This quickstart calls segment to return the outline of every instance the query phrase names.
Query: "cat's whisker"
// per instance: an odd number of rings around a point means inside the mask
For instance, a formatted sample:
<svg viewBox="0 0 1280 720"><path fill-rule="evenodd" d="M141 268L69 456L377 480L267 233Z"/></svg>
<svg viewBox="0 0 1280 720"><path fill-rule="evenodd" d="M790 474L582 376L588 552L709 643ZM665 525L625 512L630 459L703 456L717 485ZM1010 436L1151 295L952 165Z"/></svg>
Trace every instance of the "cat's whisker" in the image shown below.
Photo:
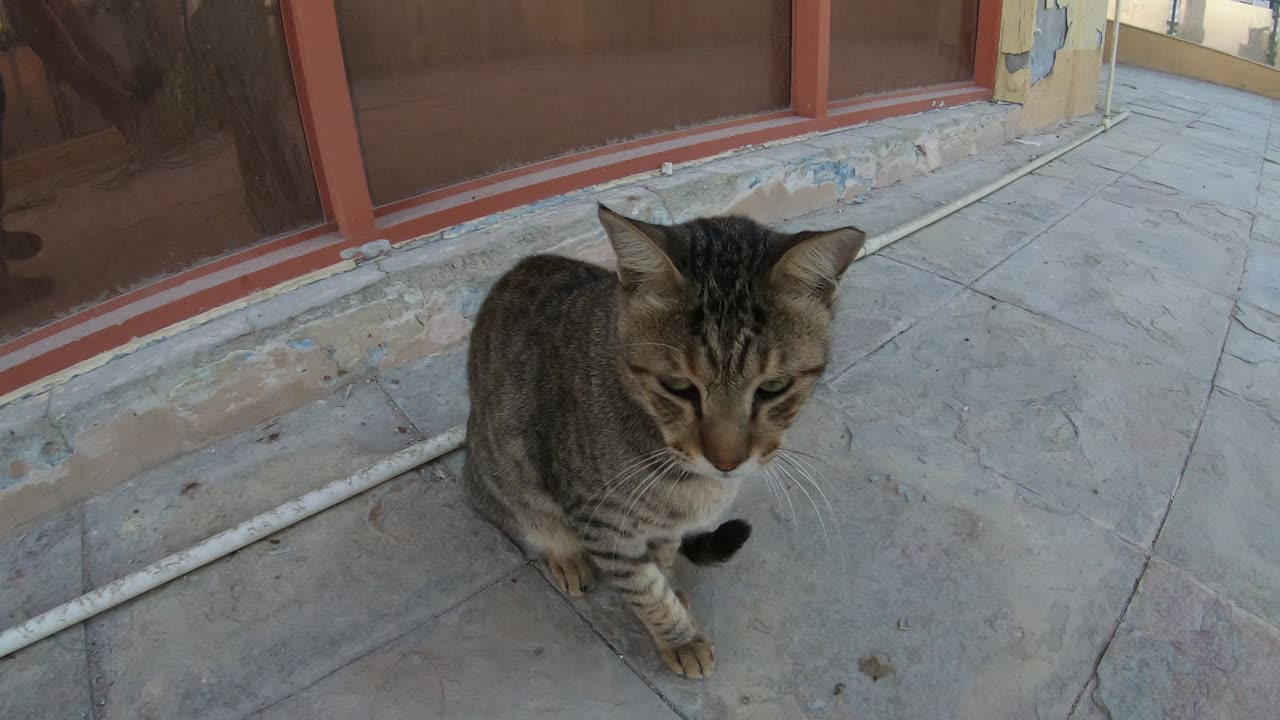
<svg viewBox="0 0 1280 720"><path fill-rule="evenodd" d="M659 459L659 453L651 453L629 464L605 482L581 504L587 504L602 492L608 491L605 496L600 498L597 508L607 498L608 494L634 476L656 463ZM594 509L591 517L594 518Z"/></svg>
<svg viewBox="0 0 1280 720"><path fill-rule="evenodd" d="M762 477L773 499L774 504L780 512L781 509L781 498L778 494L767 466L763 468Z"/></svg>
<svg viewBox="0 0 1280 720"><path fill-rule="evenodd" d="M624 516L632 516L637 504L647 491L662 479L676 463L675 458L669 458L640 482L635 490L624 504ZM620 535L614 539L613 553L617 553L623 536Z"/></svg>
<svg viewBox="0 0 1280 720"><path fill-rule="evenodd" d="M784 482L780 476L775 473L772 476L778 488L782 495L786 500L788 506L791 519L791 528L793 532L798 531L798 521L793 502ZM770 468L776 470L776 465L775 468Z"/></svg>
<svg viewBox="0 0 1280 720"><path fill-rule="evenodd" d="M785 494L781 487L781 483L772 472L768 472L767 476L771 490L775 496L779 514L781 519L781 514L784 510L784 496L788 505L790 505L790 499ZM797 529L794 512L793 510L790 514L791 518L789 525L790 531L794 533Z"/></svg>
<svg viewBox="0 0 1280 720"><path fill-rule="evenodd" d="M829 552L830 544L825 522L819 509L812 496L806 488L804 484L798 480L788 467L787 465L783 464L778 466L781 471L794 482L809 501L817 517L823 537L825 546Z"/></svg>
<svg viewBox="0 0 1280 720"><path fill-rule="evenodd" d="M837 515L835 510L832 504L823 490L822 485L819 481L820 474L812 466L802 462L799 458L793 457L789 455L789 451L784 451L778 457L785 462L805 477L819 494L834 520Z"/></svg>
<svg viewBox="0 0 1280 720"><path fill-rule="evenodd" d="M835 470L838 469L825 459L813 454L790 448L780 448L779 452L793 456L799 456L820 463L830 469Z"/></svg>
<svg viewBox="0 0 1280 720"><path fill-rule="evenodd" d="M650 453L631 463L593 493L582 505L586 506L597 495L604 491L603 496L596 502L588 519L588 526L594 521L596 514L605 501L619 488L625 485L627 481L658 465L665 453L665 449Z"/></svg>
<svg viewBox="0 0 1280 720"><path fill-rule="evenodd" d="M682 354L681 350L668 344L653 342L628 342L619 344L622 347L647 346L658 347L670 350L678 354Z"/></svg>
<svg viewBox="0 0 1280 720"><path fill-rule="evenodd" d="M674 497L675 491L679 486L679 482L670 482L667 494L664 498L662 505L663 510L669 510L671 507L671 501Z"/></svg>
<svg viewBox="0 0 1280 720"><path fill-rule="evenodd" d="M819 480L820 474L810 465L800 458L789 455L789 451L784 450L779 457L803 475L818 493L826 506L832 518L842 556L847 564L847 540L844 535L843 528L839 520L839 516L823 489Z"/></svg>

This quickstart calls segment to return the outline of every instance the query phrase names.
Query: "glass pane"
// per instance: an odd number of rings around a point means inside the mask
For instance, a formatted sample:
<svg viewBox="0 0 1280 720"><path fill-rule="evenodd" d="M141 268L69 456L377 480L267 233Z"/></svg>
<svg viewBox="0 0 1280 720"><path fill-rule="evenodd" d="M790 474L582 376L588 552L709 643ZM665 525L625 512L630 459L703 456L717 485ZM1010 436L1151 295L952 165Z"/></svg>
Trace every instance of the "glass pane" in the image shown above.
<svg viewBox="0 0 1280 720"><path fill-rule="evenodd" d="M484 174L622 140L726 118L789 107L790 0L338 0L342 41L373 198L380 204Z"/></svg>
<svg viewBox="0 0 1280 720"><path fill-rule="evenodd" d="M1252 61L1276 66L1276 23L1268 0L1125 0L1121 9L1123 23L1145 29L1168 34ZM1108 12L1114 18L1114 6Z"/></svg>
<svg viewBox="0 0 1280 720"><path fill-rule="evenodd" d="M833 99L843 99L862 95L972 79L975 56L978 0L833 0L832 11L830 94Z"/></svg>
<svg viewBox="0 0 1280 720"><path fill-rule="evenodd" d="M0 125L4 150L0 190L0 339L11 338L72 310L270 236L321 222L322 216L299 115L277 8L259 0L0 0Z"/></svg>

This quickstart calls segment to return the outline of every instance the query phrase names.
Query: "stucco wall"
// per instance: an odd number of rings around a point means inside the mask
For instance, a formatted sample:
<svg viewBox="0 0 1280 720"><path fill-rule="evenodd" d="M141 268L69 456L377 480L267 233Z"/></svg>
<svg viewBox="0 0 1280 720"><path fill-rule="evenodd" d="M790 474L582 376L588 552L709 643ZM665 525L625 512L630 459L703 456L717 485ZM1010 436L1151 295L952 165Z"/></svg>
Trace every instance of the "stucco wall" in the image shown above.
<svg viewBox="0 0 1280 720"><path fill-rule="evenodd" d="M1095 106L1098 74L1101 66L1108 0L1004 0L995 95L997 100L1024 104L1021 131L1028 131L1093 112Z"/></svg>

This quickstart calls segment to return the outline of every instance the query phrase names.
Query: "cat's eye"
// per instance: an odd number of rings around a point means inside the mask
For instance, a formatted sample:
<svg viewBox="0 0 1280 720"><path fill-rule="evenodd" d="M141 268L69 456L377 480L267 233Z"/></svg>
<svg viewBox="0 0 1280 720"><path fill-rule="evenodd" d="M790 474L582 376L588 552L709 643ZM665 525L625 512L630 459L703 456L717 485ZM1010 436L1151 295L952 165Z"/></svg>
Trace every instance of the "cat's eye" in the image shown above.
<svg viewBox="0 0 1280 720"><path fill-rule="evenodd" d="M771 397L779 395L787 390L791 384L790 380L782 378L770 378L759 384L757 392L765 397Z"/></svg>
<svg viewBox="0 0 1280 720"><path fill-rule="evenodd" d="M665 389L674 394L683 395L689 392L693 387L693 383L687 378L675 376L661 378L660 382Z"/></svg>

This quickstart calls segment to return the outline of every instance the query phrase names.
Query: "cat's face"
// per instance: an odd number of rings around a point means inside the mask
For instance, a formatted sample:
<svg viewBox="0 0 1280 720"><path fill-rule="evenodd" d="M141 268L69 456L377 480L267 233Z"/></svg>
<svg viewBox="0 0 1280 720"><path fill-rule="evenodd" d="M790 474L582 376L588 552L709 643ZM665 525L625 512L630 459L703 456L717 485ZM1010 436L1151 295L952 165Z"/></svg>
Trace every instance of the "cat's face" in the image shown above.
<svg viewBox="0 0 1280 720"><path fill-rule="evenodd" d="M654 418L672 455L690 472L709 477L738 478L753 474L774 459L787 431L822 375L828 353L836 290L840 276L861 248L866 235L852 227L824 233L780 234L743 218L712 218L670 227L631 221L601 207L600 214L618 258L622 297L618 321L621 371L630 393Z"/></svg>

